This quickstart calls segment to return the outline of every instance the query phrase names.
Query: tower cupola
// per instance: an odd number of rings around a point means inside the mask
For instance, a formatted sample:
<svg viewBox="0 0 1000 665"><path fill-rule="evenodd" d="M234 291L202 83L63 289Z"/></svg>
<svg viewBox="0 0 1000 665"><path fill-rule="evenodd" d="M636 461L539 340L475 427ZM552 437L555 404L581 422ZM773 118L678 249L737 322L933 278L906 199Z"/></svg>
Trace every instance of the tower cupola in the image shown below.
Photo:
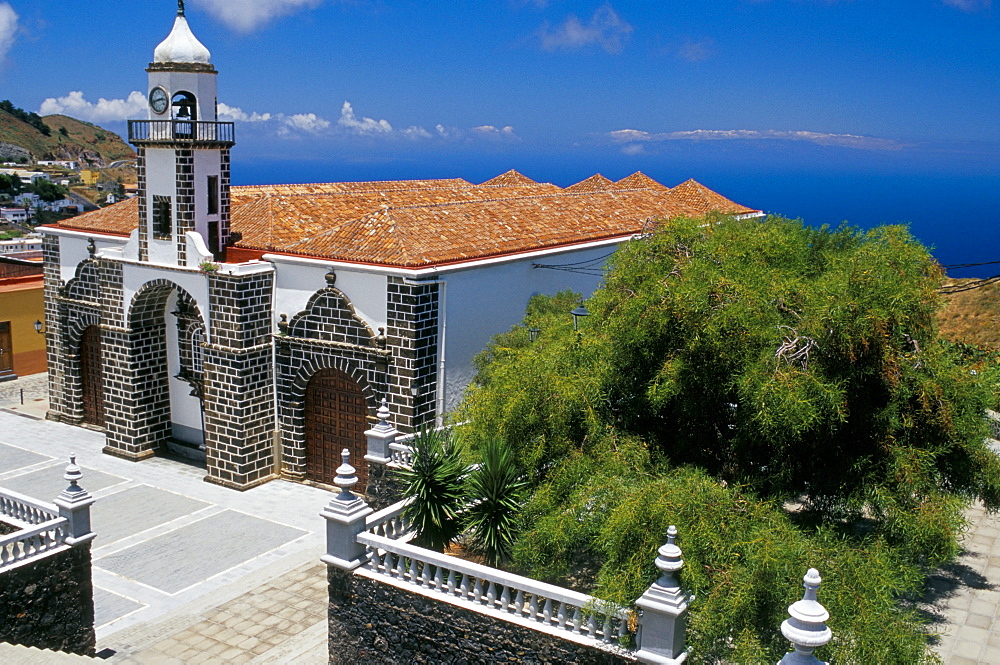
<svg viewBox="0 0 1000 665"><path fill-rule="evenodd" d="M184 0L178 0L178 13L172 31L164 41L157 46L154 52L153 63L186 63L211 64L211 55L209 51L195 36L191 30L185 15Z"/></svg>

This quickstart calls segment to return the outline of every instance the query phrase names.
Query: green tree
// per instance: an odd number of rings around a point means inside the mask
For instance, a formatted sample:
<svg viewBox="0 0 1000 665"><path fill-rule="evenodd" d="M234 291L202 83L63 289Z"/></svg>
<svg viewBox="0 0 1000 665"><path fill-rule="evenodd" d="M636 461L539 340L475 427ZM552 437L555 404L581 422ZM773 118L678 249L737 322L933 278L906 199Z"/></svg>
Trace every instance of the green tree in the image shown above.
<svg viewBox="0 0 1000 665"><path fill-rule="evenodd" d="M10 196L18 195L22 190L22 184L19 178L15 175L0 174L0 192Z"/></svg>
<svg viewBox="0 0 1000 665"><path fill-rule="evenodd" d="M39 179L28 188L40 197L42 201L53 202L66 197L67 189L46 179Z"/></svg>
<svg viewBox="0 0 1000 665"><path fill-rule="evenodd" d="M971 373L954 349L939 340L934 322L941 272L933 258L903 227L816 229L786 218L670 220L648 238L627 243L611 260L604 284L586 304L592 314L576 336L568 313L576 304L573 293L532 300L523 326L497 337L478 360L478 374L460 410L473 444L498 436L512 449L532 480L532 498L519 516L522 535L514 549L514 561L528 572L564 582L589 577L604 596L628 603L656 576L652 562L668 523L676 522L696 555L685 579L704 599L693 607L692 631L704 654L729 650L726 658L748 663L736 653L776 653L775 633L786 602L773 589L793 588L808 565L842 571L870 560L871 566L843 576L834 596L869 593L867 615L835 602L846 638L833 648L840 662L916 662L925 640L918 623L898 602L920 589L922 571L956 554L964 505L978 497L992 510L1000 506L1000 464L985 444L984 409L993 403L991 376ZM745 609L739 622L714 620L726 603L712 604L713 597ZM700 491L670 495L672 483L693 483ZM529 342L527 326L542 330L536 342ZM897 628L881 634L878 620Z"/></svg>

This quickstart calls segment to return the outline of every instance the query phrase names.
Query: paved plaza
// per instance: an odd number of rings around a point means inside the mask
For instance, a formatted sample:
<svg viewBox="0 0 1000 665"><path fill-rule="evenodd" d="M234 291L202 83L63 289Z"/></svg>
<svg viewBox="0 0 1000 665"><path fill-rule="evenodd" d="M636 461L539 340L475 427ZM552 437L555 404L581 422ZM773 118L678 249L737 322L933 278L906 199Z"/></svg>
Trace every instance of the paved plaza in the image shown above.
<svg viewBox="0 0 1000 665"><path fill-rule="evenodd" d="M93 508L95 606L98 650L111 654L105 662L134 664L241 663L327 663L325 566L320 562L325 524L318 514L331 497L325 490L278 480L242 493L203 482L204 471L191 463L159 457L136 464L102 454L104 435L90 430L45 421L44 374L0 385L0 486L51 502L65 486L62 476L70 454L75 454L84 474L80 484L98 499ZM975 507L968 512L972 525L964 541L965 552L956 562L932 576L925 607L932 619L937 651L947 665L1000 664L1000 518ZM49 657L35 652L19 663L42 663ZM22 406L20 389L26 389Z"/></svg>
<svg viewBox="0 0 1000 665"><path fill-rule="evenodd" d="M75 454L84 474L79 484L98 499L92 508L96 630L98 651L114 652L105 663L327 663L325 566L320 563L325 525L319 513L330 498L328 491L285 481L274 481L243 493L204 482L204 470L189 462L158 457L137 464L100 453L105 441L101 432L45 421L44 375L0 384L0 486L51 502L67 484L62 477L70 455Z"/></svg>

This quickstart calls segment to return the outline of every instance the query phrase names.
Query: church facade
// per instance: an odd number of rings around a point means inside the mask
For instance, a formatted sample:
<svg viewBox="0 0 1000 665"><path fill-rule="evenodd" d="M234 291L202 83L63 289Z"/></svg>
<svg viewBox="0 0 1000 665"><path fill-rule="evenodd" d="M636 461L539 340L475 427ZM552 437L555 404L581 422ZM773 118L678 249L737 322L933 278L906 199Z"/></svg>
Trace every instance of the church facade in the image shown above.
<svg viewBox="0 0 1000 665"><path fill-rule="evenodd" d="M701 216L713 211L737 215L760 215L690 180L671 189L639 173L616 183L598 175L566 189L509 172L479 185L461 179L232 187L229 154L235 143L235 125L218 120L215 71L208 50L195 38L181 10L167 39L156 48L148 73L149 118L129 121L129 140L138 150L138 194L136 198L44 228L46 330L51 419L105 430L106 453L138 461L169 448L204 461L207 481L243 490L276 477L331 483L345 447L356 461L365 456L365 436L381 400L386 399L396 427L405 433L436 422L457 402L472 376L472 358L493 335L520 321L530 296L570 289L589 295L601 279L595 270L549 270L545 266L599 266L615 247L647 229L650 220L678 215Z"/></svg>

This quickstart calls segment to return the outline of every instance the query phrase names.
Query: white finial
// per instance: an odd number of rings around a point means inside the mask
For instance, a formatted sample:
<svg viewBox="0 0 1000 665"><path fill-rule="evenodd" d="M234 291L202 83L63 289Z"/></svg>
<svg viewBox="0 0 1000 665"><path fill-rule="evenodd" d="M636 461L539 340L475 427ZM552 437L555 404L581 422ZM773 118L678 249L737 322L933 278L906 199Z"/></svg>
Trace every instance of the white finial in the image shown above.
<svg viewBox="0 0 1000 665"><path fill-rule="evenodd" d="M82 471L79 466L76 465L76 455L74 453L70 455L70 463L66 468L63 478L70 483L64 492L75 493L83 492L83 490L78 484L79 479L83 476Z"/></svg>
<svg viewBox="0 0 1000 665"><path fill-rule="evenodd" d="M349 464L350 456L350 451L346 447L342 452L342 457L343 463L337 470L337 475L334 480L334 484L341 488L341 493L337 498L343 501L350 501L356 498L350 490L350 488L357 484L359 480L356 475L356 469Z"/></svg>
<svg viewBox="0 0 1000 665"><path fill-rule="evenodd" d="M667 543L662 546L658 549L658 555L655 564L662 573L661 577L657 582L660 586L670 588L678 585L675 575L683 566L682 551L675 543L678 532L675 525L670 525L667 534Z"/></svg>
<svg viewBox="0 0 1000 665"><path fill-rule="evenodd" d="M812 655L814 650L828 643L832 638L832 632L824 623L829 618L829 614L823 605L817 601L817 592L822 580L817 570L811 567L803 578L805 591L802 599L788 607L789 618L781 624L781 634L793 644L794 652L789 653L781 660L779 665L817 664L821 662Z"/></svg>
<svg viewBox="0 0 1000 665"><path fill-rule="evenodd" d="M379 420L378 426L383 427L389 427L388 420L391 415L391 413L388 407L386 398L383 397L381 404L376 414Z"/></svg>

